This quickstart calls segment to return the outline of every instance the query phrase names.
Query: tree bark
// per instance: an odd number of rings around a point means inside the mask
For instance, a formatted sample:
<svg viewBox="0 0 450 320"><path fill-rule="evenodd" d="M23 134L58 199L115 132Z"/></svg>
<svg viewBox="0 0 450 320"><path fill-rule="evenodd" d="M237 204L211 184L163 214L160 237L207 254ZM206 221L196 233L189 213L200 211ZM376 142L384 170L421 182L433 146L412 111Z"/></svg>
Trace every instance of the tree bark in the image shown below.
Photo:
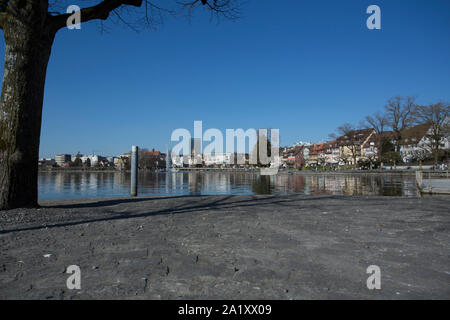
<svg viewBox="0 0 450 320"><path fill-rule="evenodd" d="M434 147L434 158L435 164L437 164L439 159L439 150L440 142L440 138L438 135L438 137L434 139L435 144Z"/></svg>
<svg viewBox="0 0 450 320"><path fill-rule="evenodd" d="M0 209L9 209L21 207L33 207L38 205L37 200L38 195L37 184L38 162L42 111L46 71L55 32L46 31L44 24L37 21L31 25L16 19L11 18L2 26L5 40L5 58L0 110Z"/></svg>

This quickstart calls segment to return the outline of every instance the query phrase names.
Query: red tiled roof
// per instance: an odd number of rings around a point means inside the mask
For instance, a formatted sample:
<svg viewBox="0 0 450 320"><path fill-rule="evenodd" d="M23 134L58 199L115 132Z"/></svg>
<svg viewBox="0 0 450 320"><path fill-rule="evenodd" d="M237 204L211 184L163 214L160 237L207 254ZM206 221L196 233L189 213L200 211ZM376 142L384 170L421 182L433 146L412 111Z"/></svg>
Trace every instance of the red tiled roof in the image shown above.
<svg viewBox="0 0 450 320"><path fill-rule="evenodd" d="M336 139L337 142L341 145L346 145L353 142L353 143L360 144L364 142L374 130L375 129L369 128L367 129L362 129L350 131L349 135L347 136L341 136Z"/></svg>
<svg viewBox="0 0 450 320"><path fill-rule="evenodd" d="M430 127L430 125L428 124L421 124L415 126L408 129L402 130L400 134L401 135L401 139L399 142L400 145L406 145L413 144L417 143L423 138Z"/></svg>
<svg viewBox="0 0 450 320"><path fill-rule="evenodd" d="M146 155L149 156L158 156L160 155L160 151L154 150L152 151L150 151L146 152Z"/></svg>

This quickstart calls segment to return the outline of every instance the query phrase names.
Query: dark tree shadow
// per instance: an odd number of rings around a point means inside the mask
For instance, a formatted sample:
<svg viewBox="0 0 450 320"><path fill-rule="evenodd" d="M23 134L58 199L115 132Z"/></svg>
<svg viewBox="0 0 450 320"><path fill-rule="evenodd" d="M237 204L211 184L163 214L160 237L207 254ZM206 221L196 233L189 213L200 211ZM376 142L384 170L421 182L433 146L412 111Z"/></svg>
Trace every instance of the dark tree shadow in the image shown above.
<svg viewBox="0 0 450 320"><path fill-rule="evenodd" d="M190 205L192 203L183 203L178 206L168 208L154 211L141 213L125 212L106 212L114 215L104 217L42 225L31 226L27 227L10 229L0 231L0 234L6 234L10 233L64 227L79 225L90 223L119 220L129 219L172 214L170 215L194 212L200 212L210 210L225 210L266 205L278 205L285 206L300 201L307 201L343 198L339 196L332 196L298 197L293 197L288 195L284 196L271 196L253 195L249 198L233 201L228 201L239 196L231 195L227 195L219 198L209 202ZM91 203L59 206L49 206L46 208L91 208L126 203L149 201L157 199L184 198L198 198L201 196L181 196L177 197L145 198L108 200ZM202 196L207 200L209 196Z"/></svg>

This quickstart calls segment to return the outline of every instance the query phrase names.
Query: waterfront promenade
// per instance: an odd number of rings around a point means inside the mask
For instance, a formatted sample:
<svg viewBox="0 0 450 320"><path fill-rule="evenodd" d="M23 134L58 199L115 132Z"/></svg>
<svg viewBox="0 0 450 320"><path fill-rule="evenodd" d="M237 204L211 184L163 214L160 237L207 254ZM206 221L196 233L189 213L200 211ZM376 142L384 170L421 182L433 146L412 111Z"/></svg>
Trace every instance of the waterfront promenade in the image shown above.
<svg viewBox="0 0 450 320"><path fill-rule="evenodd" d="M42 208L0 211L0 299L119 299L349 299L450 299L450 219L448 211L450 200L448 196L417 198L388 197L311 196L299 195L274 196L195 196L41 201ZM65 286L69 275L64 272L69 265L78 265L81 269L81 290L70 290ZM375 264L381 268L381 290L368 290L366 268Z"/></svg>

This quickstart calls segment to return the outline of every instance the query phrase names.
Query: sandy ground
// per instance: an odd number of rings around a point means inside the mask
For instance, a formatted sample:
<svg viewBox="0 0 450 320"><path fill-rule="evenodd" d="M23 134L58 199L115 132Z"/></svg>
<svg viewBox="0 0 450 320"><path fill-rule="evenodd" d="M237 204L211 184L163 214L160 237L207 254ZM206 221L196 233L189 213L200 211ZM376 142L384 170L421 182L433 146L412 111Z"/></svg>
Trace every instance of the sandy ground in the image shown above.
<svg viewBox="0 0 450 320"><path fill-rule="evenodd" d="M218 196L127 198L105 199L42 201L40 209L20 209L0 212L0 299L350 299L450 299L450 239L449 196L420 198L321 196L291 195L287 196ZM368 265L378 265L381 270L381 290L369 290L366 285ZM68 289L65 282L70 275L64 272L69 265L78 265L81 270L81 290Z"/></svg>

